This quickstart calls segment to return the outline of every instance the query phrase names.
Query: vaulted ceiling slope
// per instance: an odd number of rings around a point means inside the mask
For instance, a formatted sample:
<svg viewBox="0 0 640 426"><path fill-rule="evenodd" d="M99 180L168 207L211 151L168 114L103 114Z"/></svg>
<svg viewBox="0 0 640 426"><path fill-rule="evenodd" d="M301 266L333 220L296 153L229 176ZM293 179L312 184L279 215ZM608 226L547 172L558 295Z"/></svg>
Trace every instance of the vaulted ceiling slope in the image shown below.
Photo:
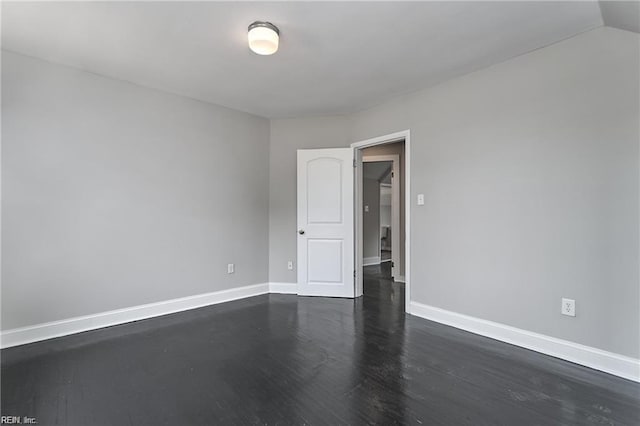
<svg viewBox="0 0 640 426"><path fill-rule="evenodd" d="M357 111L380 103L392 97L436 84L564 39L602 25L603 21L598 2L532 2L175 2L2 2L2 44L5 49L119 79L271 118L342 114ZM247 25L255 20L269 20L281 29L281 50L273 56L261 57L249 51L246 40Z"/></svg>

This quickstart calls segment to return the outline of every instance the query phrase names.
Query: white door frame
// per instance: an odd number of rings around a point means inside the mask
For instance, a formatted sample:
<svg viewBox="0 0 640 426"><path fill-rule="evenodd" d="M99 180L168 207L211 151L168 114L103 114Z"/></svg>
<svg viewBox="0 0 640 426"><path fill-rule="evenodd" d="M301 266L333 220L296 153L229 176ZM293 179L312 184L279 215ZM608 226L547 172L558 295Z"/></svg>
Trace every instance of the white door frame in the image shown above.
<svg viewBox="0 0 640 426"><path fill-rule="evenodd" d="M400 242L400 169L400 156L397 154L391 154L387 155L368 155L362 157L362 162L392 162L392 171L394 174L392 180L392 215L391 219L392 237L392 261L395 266L392 269L392 275L397 281L400 278L399 273L400 258L399 254ZM381 255L380 251L381 247L380 241L378 241L379 251L379 255Z"/></svg>
<svg viewBox="0 0 640 426"><path fill-rule="evenodd" d="M404 184L405 194L405 287L405 311L409 314L411 295L411 246L410 242L411 230L410 214L411 210L410 163L411 144L410 143L410 129L353 143L350 145L354 152L355 166L355 193L354 202L356 203L355 226L355 251L356 269L355 296L358 297L363 294L363 278L362 269L363 265L362 246L363 234L362 223L363 221L361 204L362 206L362 149L368 147L400 141L404 139L405 147L405 168L404 172L405 176Z"/></svg>

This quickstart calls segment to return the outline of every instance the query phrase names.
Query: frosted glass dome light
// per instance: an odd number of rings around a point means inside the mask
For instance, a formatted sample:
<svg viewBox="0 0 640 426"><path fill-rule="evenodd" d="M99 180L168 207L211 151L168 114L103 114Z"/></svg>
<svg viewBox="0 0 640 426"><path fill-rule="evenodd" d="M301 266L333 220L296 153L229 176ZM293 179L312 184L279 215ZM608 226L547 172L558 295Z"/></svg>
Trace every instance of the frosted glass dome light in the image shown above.
<svg viewBox="0 0 640 426"><path fill-rule="evenodd" d="M262 55L269 55L273 54L278 50L279 42L279 29L269 22L257 21L249 25L248 30L248 43L251 50L257 54Z"/></svg>

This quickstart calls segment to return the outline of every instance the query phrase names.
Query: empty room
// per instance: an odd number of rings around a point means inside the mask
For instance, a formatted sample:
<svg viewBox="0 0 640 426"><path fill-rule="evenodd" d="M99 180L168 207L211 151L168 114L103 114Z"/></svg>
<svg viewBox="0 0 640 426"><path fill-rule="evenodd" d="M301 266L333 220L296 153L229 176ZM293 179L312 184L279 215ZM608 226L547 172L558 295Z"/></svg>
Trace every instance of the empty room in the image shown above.
<svg viewBox="0 0 640 426"><path fill-rule="evenodd" d="M1 125L0 424L98 425L640 425L640 1L282 1L142 1L1 1Z"/></svg>

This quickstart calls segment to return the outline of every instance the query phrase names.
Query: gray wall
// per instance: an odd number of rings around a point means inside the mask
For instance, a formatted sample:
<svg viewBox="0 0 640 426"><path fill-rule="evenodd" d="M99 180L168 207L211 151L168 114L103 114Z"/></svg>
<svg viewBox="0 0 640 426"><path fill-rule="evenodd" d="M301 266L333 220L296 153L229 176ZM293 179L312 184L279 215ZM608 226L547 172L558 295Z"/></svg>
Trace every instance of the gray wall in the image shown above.
<svg viewBox="0 0 640 426"><path fill-rule="evenodd" d="M296 186L297 173L296 168L296 149L329 148L345 147L350 143L348 121L341 117L326 117L324 118L272 120L271 125L271 140L277 142L270 145L269 192L269 275L271 282L284 282L292 283L297 282L296 266L297 254ZM292 271L287 270L287 263L290 259L296 265Z"/></svg>
<svg viewBox="0 0 640 426"><path fill-rule="evenodd" d="M295 149L304 147L347 146L352 142L411 128L411 196L412 297L414 301L635 357L640 356L639 225L639 48L639 34L604 27L420 92L392 100L376 108L335 120L273 120L271 138L271 175L280 183L284 174L293 181L285 187L270 183L283 210L278 213L278 227L270 226L271 258L295 258ZM577 318L560 315L560 297L576 298ZM287 278L272 261L271 277ZM415 206L416 194L425 193L426 206ZM285 246L273 243L280 240L292 241Z"/></svg>
<svg viewBox="0 0 640 426"><path fill-rule="evenodd" d="M376 257L379 261L380 253L380 183L374 179L363 178L363 257L367 258ZM368 206L369 210L365 212L364 206ZM364 163L364 167L366 168L367 163Z"/></svg>
<svg viewBox="0 0 640 426"><path fill-rule="evenodd" d="M6 329L263 282L268 280L268 170L269 120L10 53L2 54L2 329ZM236 263L236 274L226 275L226 263Z"/></svg>

